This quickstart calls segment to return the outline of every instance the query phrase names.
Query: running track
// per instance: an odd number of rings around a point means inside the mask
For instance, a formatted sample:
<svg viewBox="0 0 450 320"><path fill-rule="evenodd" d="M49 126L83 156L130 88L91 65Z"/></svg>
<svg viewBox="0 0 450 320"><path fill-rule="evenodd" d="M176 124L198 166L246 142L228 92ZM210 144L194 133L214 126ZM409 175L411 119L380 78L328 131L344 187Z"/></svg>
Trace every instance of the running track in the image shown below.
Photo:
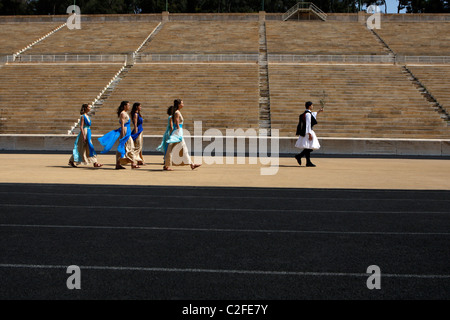
<svg viewBox="0 0 450 320"><path fill-rule="evenodd" d="M0 233L0 299L140 299L163 300L291 300L314 299L450 299L450 191L425 191L233 188L84 186L72 185L0 184ZM75 264L81 268L81 290L68 290L66 268ZM381 270L381 290L369 290L366 285L367 267L377 265Z"/></svg>

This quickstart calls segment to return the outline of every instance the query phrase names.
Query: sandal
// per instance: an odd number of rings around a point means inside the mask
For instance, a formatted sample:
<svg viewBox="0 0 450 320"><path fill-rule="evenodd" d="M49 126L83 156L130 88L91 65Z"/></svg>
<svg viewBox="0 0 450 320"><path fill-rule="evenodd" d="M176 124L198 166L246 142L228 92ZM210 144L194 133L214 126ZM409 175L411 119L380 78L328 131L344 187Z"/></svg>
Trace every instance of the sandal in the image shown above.
<svg viewBox="0 0 450 320"><path fill-rule="evenodd" d="M73 161L69 161L68 165L72 167L77 168L77 167Z"/></svg>
<svg viewBox="0 0 450 320"><path fill-rule="evenodd" d="M191 164L191 169L194 170L202 165L198 164L193 164L192 166Z"/></svg>
<svg viewBox="0 0 450 320"><path fill-rule="evenodd" d="M99 168L103 166L103 164L95 163L94 162L94 167L97 168Z"/></svg>
<svg viewBox="0 0 450 320"><path fill-rule="evenodd" d="M121 166L116 166L115 168L116 170L127 169L125 167Z"/></svg>
<svg viewBox="0 0 450 320"><path fill-rule="evenodd" d="M173 169L168 167L163 167L163 171L173 171Z"/></svg>
<svg viewBox="0 0 450 320"><path fill-rule="evenodd" d="M131 169L132 168L133 169L137 169L142 168L138 165L132 165Z"/></svg>

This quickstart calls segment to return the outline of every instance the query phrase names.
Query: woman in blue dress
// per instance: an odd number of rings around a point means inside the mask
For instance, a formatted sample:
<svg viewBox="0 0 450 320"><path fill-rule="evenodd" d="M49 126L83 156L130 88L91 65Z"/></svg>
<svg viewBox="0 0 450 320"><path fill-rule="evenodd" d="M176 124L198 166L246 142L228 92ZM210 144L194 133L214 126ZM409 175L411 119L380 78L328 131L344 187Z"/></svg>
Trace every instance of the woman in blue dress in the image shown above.
<svg viewBox="0 0 450 320"><path fill-rule="evenodd" d="M139 156L142 161L137 161L138 165L145 165L143 155L143 118L141 113L142 109L141 103L137 102L133 104L133 105L131 113L131 119L133 123L134 127L134 129L132 132L132 136L131 134L135 146L136 152Z"/></svg>
<svg viewBox="0 0 450 320"><path fill-rule="evenodd" d="M165 158L168 146L167 140L169 139L170 135L173 130L173 125L171 120L172 118L172 114L173 106L169 106L167 110L168 117L168 121L165 133L164 134L161 143L156 149L158 151L163 153L164 155L164 160Z"/></svg>
<svg viewBox="0 0 450 320"><path fill-rule="evenodd" d="M179 166L185 166L189 165L193 171L194 170L202 165L192 163L185 141L183 137L183 124L184 120L180 111L184 106L184 102L180 99L176 99L174 103L172 110L172 114L171 121L173 130L172 131L169 138L166 142L168 145L167 150L165 156L165 161L163 169L165 171L174 171L170 168L172 165Z"/></svg>
<svg viewBox="0 0 450 320"><path fill-rule="evenodd" d="M91 105L87 104L83 104L80 111L81 116L80 121L80 131L74 144L72 155L69 161L69 165L76 168L79 163L85 165L93 163L94 167L98 168L104 166L97 162L97 156L92 143L91 136L91 120L88 114L91 110Z"/></svg>
<svg viewBox="0 0 450 320"><path fill-rule="evenodd" d="M136 153L136 152L133 140L131 134L130 124L131 122L128 113L130 106L128 101L122 101L122 102L117 111L121 127L106 134L97 139L104 148L101 154L109 152L117 140L119 140L119 144L117 148L116 157L116 169L126 169L122 166L130 162L133 170L141 167L136 163L143 160Z"/></svg>

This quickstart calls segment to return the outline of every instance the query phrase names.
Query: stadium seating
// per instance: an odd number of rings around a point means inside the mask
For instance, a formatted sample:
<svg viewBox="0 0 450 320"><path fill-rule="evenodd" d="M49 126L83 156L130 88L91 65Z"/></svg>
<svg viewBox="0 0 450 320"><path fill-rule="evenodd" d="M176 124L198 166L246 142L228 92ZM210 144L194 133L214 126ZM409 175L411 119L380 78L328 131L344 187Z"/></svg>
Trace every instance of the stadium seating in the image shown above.
<svg viewBox="0 0 450 320"><path fill-rule="evenodd" d="M96 125L100 133L104 133L118 126L116 110L122 100L127 100L131 103L138 102L142 103L143 111L145 118L145 134L154 135L162 135L166 129L167 121L167 107L173 104L174 99L183 99L185 106L182 113L185 119L185 129L193 130L193 121L202 121L203 131L213 127L221 130L237 128L258 128L258 69L256 64L202 64L186 64L168 63L166 64L136 64L126 76L102 108L96 110Z"/></svg>
<svg viewBox="0 0 450 320"><path fill-rule="evenodd" d="M142 53L165 54L171 54L184 53L188 54L203 53L220 53L225 54L236 53L245 54L258 52L258 23L237 21L232 22L222 21L188 21L184 22L167 22L152 42L152 44L143 50Z"/></svg>
<svg viewBox="0 0 450 320"><path fill-rule="evenodd" d="M268 54L275 54L323 55L383 55L387 54L382 45L377 41L376 37L361 24L356 22L350 22L322 21L315 20L311 21L266 21L267 29Z"/></svg>
<svg viewBox="0 0 450 320"><path fill-rule="evenodd" d="M312 100L319 109L322 91L327 93L326 113L320 115L317 132L320 137L395 138L450 138L449 126L434 109L399 66L391 64L367 64L281 63L269 62L269 84L271 123L272 129L279 129L281 136L294 137L299 114L303 111L305 101ZM193 130L194 121L203 121L203 131L213 128L221 130L259 128L259 67L257 62L220 63L158 62L144 63L138 60L128 71L101 106L94 111L93 134L102 134L119 126L116 110L122 100L142 103L145 120L145 135L162 135L167 122L166 110L176 97L183 99L186 107L183 111L186 129ZM0 133L18 133L65 134L78 119L80 104L92 102L121 68L119 63L22 63L0 65ZM267 20L266 24L267 54L272 55L367 55L385 58L388 52L374 34L357 21L284 21ZM167 21L147 46L143 46L139 54L257 54L260 50L259 22L253 21ZM100 22L97 18L96 22L83 21L81 30L61 29L26 51L27 55L82 54L129 54L135 51L158 25L158 21L130 21ZM397 54L450 55L449 22L386 22L377 33ZM0 51L10 55L60 26L60 22L20 23L0 23ZM450 67L410 66L411 70L445 108L450 108L449 85ZM437 34L442 40L429 40L429 34Z"/></svg>
<svg viewBox="0 0 450 320"><path fill-rule="evenodd" d="M299 114L303 113L305 101L313 101L316 112L320 107L320 100L324 91L327 95L325 111L318 119L320 123L315 130L320 137L387 138L450 138L450 131L445 122L439 117L430 104L419 94L417 90L398 66L322 65L282 65L270 64L269 69L271 92L271 103L272 129L279 129L282 136L294 136Z"/></svg>
<svg viewBox="0 0 450 320"><path fill-rule="evenodd" d="M51 54L124 54L135 51L158 24L155 22L82 22L80 30L74 29L63 28L50 37L32 47L26 54L32 55Z"/></svg>
<svg viewBox="0 0 450 320"><path fill-rule="evenodd" d="M437 22L433 21L423 22L384 22L381 19L381 29L376 31L380 36L397 55L420 56L450 56L450 22Z"/></svg>
<svg viewBox="0 0 450 320"><path fill-rule="evenodd" d="M47 22L49 23L0 23L0 55L11 55L23 49L28 45L55 29L63 23Z"/></svg>
<svg viewBox="0 0 450 320"><path fill-rule="evenodd" d="M123 65L117 64L89 64L72 64L68 65L42 64L23 64L5 65L0 70L1 105L0 114L0 133L23 134L66 134L70 128L80 117L79 111L83 103L91 103L102 89Z"/></svg>
<svg viewBox="0 0 450 320"><path fill-rule="evenodd" d="M450 110L450 66L408 66L408 68L420 81L435 98L438 102L448 110Z"/></svg>

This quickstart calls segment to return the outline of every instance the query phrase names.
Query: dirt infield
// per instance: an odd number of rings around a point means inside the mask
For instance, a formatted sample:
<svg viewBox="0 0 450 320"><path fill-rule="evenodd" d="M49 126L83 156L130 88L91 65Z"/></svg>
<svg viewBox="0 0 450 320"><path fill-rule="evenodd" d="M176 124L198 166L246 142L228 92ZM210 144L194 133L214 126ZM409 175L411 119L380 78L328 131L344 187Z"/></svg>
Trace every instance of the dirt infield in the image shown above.
<svg viewBox="0 0 450 320"><path fill-rule="evenodd" d="M299 167L294 158L279 158L278 172L274 175L261 175L262 164L249 164L249 159L240 158L246 164L237 164L238 158L234 159L234 164L217 164L209 165L204 163L202 167L193 171L188 167L174 167L174 172L162 172L162 156L148 155L144 158L148 164L140 169L132 170L128 165L127 170L114 170L115 155L99 155L99 161L105 165L97 170L91 166L82 166L73 169L67 165L70 155L52 154L0 154L0 183L45 183L123 185L157 185L239 187L286 188L325 188L348 189L393 189L416 190L450 190L450 160L409 159L345 158L313 158L316 168Z"/></svg>

